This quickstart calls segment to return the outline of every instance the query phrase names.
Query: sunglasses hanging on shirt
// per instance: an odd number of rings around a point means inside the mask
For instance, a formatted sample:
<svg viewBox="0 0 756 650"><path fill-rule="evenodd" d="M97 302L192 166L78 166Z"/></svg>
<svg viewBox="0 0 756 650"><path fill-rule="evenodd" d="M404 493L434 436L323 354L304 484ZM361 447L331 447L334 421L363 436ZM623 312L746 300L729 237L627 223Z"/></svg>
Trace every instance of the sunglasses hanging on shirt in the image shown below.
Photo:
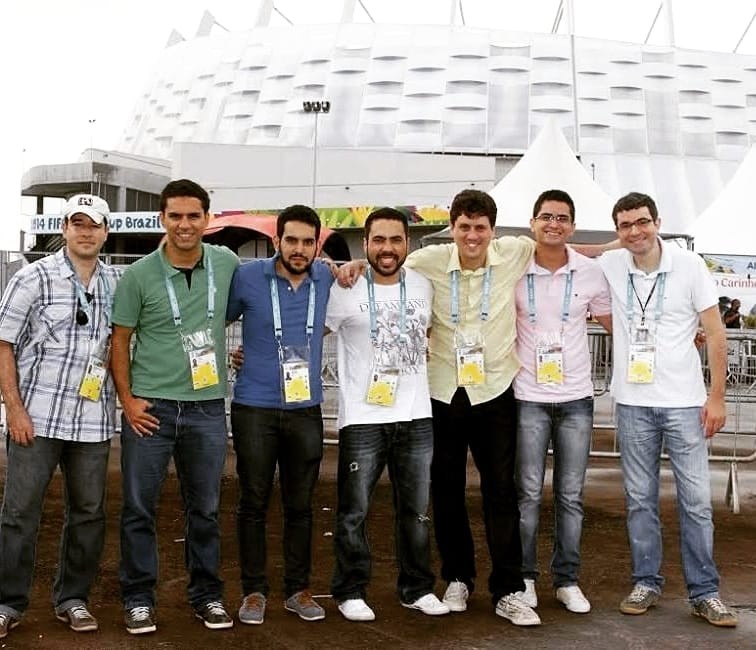
<svg viewBox="0 0 756 650"><path fill-rule="evenodd" d="M82 308L80 299L77 299L77 308L75 318L77 325L82 326L86 326L89 322L89 318L86 312ZM89 292L85 292L87 303L91 303L95 295Z"/></svg>

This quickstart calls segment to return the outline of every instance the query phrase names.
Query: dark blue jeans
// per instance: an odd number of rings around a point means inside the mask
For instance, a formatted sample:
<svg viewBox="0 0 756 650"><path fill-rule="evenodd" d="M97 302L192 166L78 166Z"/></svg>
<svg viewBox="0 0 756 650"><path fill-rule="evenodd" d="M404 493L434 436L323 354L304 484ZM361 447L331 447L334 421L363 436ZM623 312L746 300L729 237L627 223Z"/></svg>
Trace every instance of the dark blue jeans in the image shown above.
<svg viewBox="0 0 756 650"><path fill-rule="evenodd" d="M537 540L546 461L550 441L553 449L554 540L551 567L553 583L555 588L577 585L581 558L580 552L583 518L583 490L588 463L593 425L593 397L557 403L518 401L517 481L519 491L520 527L523 550L523 574L525 578L537 579Z"/></svg>
<svg viewBox="0 0 756 650"><path fill-rule="evenodd" d="M340 430L339 439L337 522L334 541L336 562L332 588L333 598L339 602L356 598L364 598L371 574L371 559L365 523L373 490L387 464L393 491L395 550L399 571L397 586L401 602L410 603L433 591L435 577L430 568L429 519L427 513L429 504L430 468L433 450L432 419L426 418L407 422L348 426Z"/></svg>
<svg viewBox="0 0 756 650"><path fill-rule="evenodd" d="M515 482L516 432L516 407L512 387L494 399L472 406L464 388L458 388L449 404L432 399L434 438L434 451L431 475L435 536L442 562L441 575L445 581L459 580L465 582L472 593L476 573L473 542L466 503L466 479L468 447L479 473L486 539L492 566L488 586L495 604L502 596L525 589L521 572L522 554L519 527L519 512Z"/></svg>
<svg viewBox="0 0 756 650"><path fill-rule="evenodd" d="M283 540L284 570L284 586L286 598L309 587L311 563L312 519L312 495L318 476L323 450L323 426L320 405L289 410L253 407L232 403L231 414L234 448L236 452L240 494L237 517L242 589L244 595L255 592L270 593L266 572L266 518L276 467L278 466L284 519Z"/></svg>
<svg viewBox="0 0 756 650"><path fill-rule="evenodd" d="M120 578L123 604L127 609L137 606L156 606L155 588L158 575L158 555L155 525L155 512L170 460L174 461L184 503L185 525L185 564L189 574L188 597L192 606L196 608L209 601L222 599L223 584L218 575L220 560L220 536L218 518L220 487L227 446L225 408L223 399L179 402L173 400L151 399L153 406L150 412L161 421L159 428L152 436L141 437L134 432L124 417L122 424L122 453L123 507L121 519L121 555Z"/></svg>
<svg viewBox="0 0 756 650"><path fill-rule="evenodd" d="M98 570L104 543L106 521L105 508L105 491L110 441L90 443L57 440L37 436L30 447L21 446L6 438L7 460L5 487L0 523L0 612L18 617L27 609L35 562L36 544L45 493L56 467L60 464L65 488L65 516L57 571L53 587L52 599L56 612L60 613L74 605L87 603L90 589Z"/></svg>

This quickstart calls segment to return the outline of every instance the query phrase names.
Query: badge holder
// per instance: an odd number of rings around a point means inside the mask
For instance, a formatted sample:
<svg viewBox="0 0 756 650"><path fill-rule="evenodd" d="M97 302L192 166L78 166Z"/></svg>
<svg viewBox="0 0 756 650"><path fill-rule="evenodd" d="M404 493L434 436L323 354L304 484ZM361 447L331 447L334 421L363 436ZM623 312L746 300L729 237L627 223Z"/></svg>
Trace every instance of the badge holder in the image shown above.
<svg viewBox="0 0 756 650"><path fill-rule="evenodd" d="M628 383L639 384L650 384L654 382L655 368L655 344L653 334L648 327L642 326L632 327L628 353L627 376Z"/></svg>
<svg viewBox="0 0 756 650"><path fill-rule="evenodd" d="M395 349L390 357L383 362L377 358L373 361L371 369L366 398L368 404L383 406L393 406L396 399L400 374L399 355Z"/></svg>
<svg viewBox="0 0 756 650"><path fill-rule="evenodd" d="M182 335L182 344L187 353L190 365L193 390L199 390L217 385L219 380L215 348L212 332L209 328L194 332L190 334Z"/></svg>
<svg viewBox="0 0 756 650"><path fill-rule="evenodd" d="M280 350L280 356L281 378L283 390L284 402L288 404L304 402L311 400L309 369L309 347L283 346Z"/></svg>
<svg viewBox="0 0 756 650"><path fill-rule="evenodd" d="M538 336L535 352L536 356L536 380L537 384L546 385L562 385L564 382L564 368L563 345L562 338L560 333L551 333Z"/></svg>
<svg viewBox="0 0 756 650"><path fill-rule="evenodd" d="M458 386L479 386L485 384L485 365L484 360L485 346L480 332L468 337L458 332L455 335L455 351Z"/></svg>
<svg viewBox="0 0 756 650"><path fill-rule="evenodd" d="M86 368L82 379L80 383L79 394L82 398L95 402L100 400L102 392L102 388L107 376L110 348L110 337L108 336L102 339L90 342L90 353Z"/></svg>

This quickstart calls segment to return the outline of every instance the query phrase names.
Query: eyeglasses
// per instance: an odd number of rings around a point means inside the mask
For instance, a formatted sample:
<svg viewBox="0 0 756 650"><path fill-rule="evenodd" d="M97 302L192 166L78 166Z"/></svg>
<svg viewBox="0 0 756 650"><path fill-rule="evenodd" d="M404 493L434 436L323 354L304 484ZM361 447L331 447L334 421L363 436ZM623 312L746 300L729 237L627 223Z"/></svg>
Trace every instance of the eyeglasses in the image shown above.
<svg viewBox="0 0 756 650"><path fill-rule="evenodd" d="M86 326L89 322L89 318L86 312L82 308L81 304L80 299L77 299L77 308L75 316L75 320L78 326ZM85 296L88 304L92 302L94 294L85 291Z"/></svg>
<svg viewBox="0 0 756 650"><path fill-rule="evenodd" d="M550 222L556 222L559 224L567 224L571 222L571 216L566 214L557 214L543 213L536 216L534 220L540 221L545 223Z"/></svg>
<svg viewBox="0 0 756 650"><path fill-rule="evenodd" d="M629 232L634 226L640 229L644 228L655 222L655 219L647 218L648 217L643 217L631 222L625 222L617 224L617 230L621 232Z"/></svg>

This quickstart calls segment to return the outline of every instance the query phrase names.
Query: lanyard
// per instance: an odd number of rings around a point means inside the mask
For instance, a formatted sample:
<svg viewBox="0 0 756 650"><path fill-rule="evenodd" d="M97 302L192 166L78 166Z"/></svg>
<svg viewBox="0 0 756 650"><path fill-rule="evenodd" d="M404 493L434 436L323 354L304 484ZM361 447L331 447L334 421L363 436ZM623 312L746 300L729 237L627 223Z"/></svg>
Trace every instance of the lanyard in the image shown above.
<svg viewBox="0 0 756 650"><path fill-rule="evenodd" d="M632 274L628 272L627 295L627 300L628 322L632 325L634 313L634 305L633 296L637 301L641 311L641 326L645 326L645 313L652 296L658 288L654 320L658 323L661 318L663 310L663 300L666 277L666 273L661 272L656 275L653 285L644 303L642 302L635 288Z"/></svg>
<svg viewBox="0 0 756 650"><path fill-rule="evenodd" d="M570 270L566 277L565 282L561 319L562 324L566 323L569 318L569 311L571 300L571 295L573 283L573 278L574 270ZM531 324L535 324L536 320L535 293L534 273L529 273L526 277L527 283L528 305L528 319Z"/></svg>
<svg viewBox="0 0 756 650"><path fill-rule="evenodd" d="M283 348L282 343L283 333L281 317L279 297L277 283L277 275L274 273L270 280L270 290L274 324L274 334L280 351ZM306 327L307 345L309 347L314 328L314 322L315 302L316 294L314 281L310 278Z"/></svg>
<svg viewBox="0 0 756 650"><path fill-rule="evenodd" d="M451 319L454 324L459 324L460 320L459 294L460 270L453 270L451 273ZM481 307L479 316L481 321L487 321L489 314L490 291L491 281L491 272L492 266L487 266L483 280Z"/></svg>
<svg viewBox="0 0 756 650"><path fill-rule="evenodd" d="M73 273L72 278L77 295L77 299L81 310L87 315L91 330L91 338L94 338L94 320L92 306L90 302L87 298L87 292L79 278L68 256L64 250L64 256L67 264ZM96 287L100 285L100 280L102 281L104 298L104 317L108 331L111 326L111 318L112 296L107 280L101 271L98 262Z"/></svg>
<svg viewBox="0 0 756 650"><path fill-rule="evenodd" d="M214 316L215 297L214 274L211 256L208 251L205 262L207 273L207 315L208 323L212 323ZM171 280L166 273L165 278L165 283L170 303L175 327L180 329L182 322L177 297Z"/></svg>
<svg viewBox="0 0 756 650"><path fill-rule="evenodd" d="M374 282L372 273L372 269L368 268L366 272L366 277L368 289L369 310L370 322L370 335L371 341L375 344L378 336L377 319ZM400 337L404 337L406 330L406 298L405 271L401 268L400 275Z"/></svg>

